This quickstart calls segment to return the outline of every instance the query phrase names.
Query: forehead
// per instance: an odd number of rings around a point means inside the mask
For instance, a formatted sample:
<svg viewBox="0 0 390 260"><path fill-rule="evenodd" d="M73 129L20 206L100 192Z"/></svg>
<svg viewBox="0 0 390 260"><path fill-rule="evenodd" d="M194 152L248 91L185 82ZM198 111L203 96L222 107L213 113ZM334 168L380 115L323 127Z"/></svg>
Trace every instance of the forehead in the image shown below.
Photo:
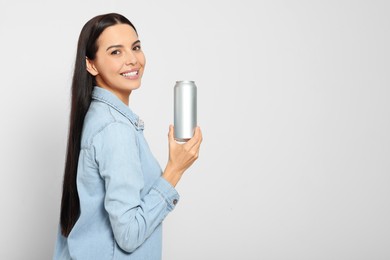
<svg viewBox="0 0 390 260"><path fill-rule="evenodd" d="M111 45L121 44L126 45L130 45L137 40L138 40L138 37L135 31L130 25L126 24L115 24L117 25L110 26L105 29L101 34L98 39L98 46L101 47L108 47Z"/></svg>

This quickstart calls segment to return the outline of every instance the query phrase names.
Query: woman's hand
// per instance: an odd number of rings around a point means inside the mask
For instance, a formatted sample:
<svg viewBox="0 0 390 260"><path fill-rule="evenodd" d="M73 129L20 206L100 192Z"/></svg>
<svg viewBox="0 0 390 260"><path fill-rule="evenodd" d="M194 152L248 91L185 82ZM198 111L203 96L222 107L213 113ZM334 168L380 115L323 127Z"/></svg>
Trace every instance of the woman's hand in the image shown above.
<svg viewBox="0 0 390 260"><path fill-rule="evenodd" d="M176 185L185 171L192 165L194 161L198 158L199 154L200 145L202 141L202 134L200 128L196 127L194 135L190 140L183 144L177 143L174 139L174 129L172 125L170 125L168 136L169 146L169 159L165 170L162 176L175 187Z"/></svg>

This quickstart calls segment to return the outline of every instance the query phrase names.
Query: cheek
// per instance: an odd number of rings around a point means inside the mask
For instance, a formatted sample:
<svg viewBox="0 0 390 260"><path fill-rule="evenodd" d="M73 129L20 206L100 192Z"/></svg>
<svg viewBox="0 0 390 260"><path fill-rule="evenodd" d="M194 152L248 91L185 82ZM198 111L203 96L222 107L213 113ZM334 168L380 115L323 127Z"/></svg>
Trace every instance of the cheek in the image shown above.
<svg viewBox="0 0 390 260"><path fill-rule="evenodd" d="M144 54L142 53L141 52L138 58L138 60L140 63L140 65L141 63L144 67L146 63L146 59Z"/></svg>
<svg viewBox="0 0 390 260"><path fill-rule="evenodd" d="M122 64L121 60L117 58L115 59L108 57L109 58L102 59L100 63L101 71L106 74L116 73L119 71L120 71Z"/></svg>

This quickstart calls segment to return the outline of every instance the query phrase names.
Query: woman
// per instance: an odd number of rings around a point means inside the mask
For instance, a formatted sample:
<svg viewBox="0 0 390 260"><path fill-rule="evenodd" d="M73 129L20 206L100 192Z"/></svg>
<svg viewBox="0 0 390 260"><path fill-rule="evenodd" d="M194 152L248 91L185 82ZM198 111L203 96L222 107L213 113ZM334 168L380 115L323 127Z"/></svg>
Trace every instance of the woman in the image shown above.
<svg viewBox="0 0 390 260"><path fill-rule="evenodd" d="M117 13L96 16L86 23L80 34L72 84L72 99L69 135L62 196L60 225L54 259L143 259L161 259L161 223L169 212L173 210L179 199L179 195L174 188L187 168L197 159L202 138L200 128L196 128L193 138L184 144L179 144L174 141L173 126L169 127L169 160L163 172L151 153L143 136L143 122L128 108L130 92L140 87L141 81L145 66L145 59L136 29L129 20Z"/></svg>

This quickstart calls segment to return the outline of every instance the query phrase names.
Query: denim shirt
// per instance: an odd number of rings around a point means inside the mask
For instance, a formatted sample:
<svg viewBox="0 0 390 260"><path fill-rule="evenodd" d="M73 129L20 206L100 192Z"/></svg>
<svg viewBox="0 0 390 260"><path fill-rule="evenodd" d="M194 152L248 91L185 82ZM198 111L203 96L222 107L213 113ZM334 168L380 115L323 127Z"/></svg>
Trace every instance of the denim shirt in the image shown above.
<svg viewBox="0 0 390 260"><path fill-rule="evenodd" d="M109 91L96 86L93 91L91 104L85 118L82 132L81 145L77 174L77 186L80 202L80 215L72 230L66 239L58 230L54 259L102 260L115 259L125 259L156 260L161 259L162 243L162 222L169 212L173 210L179 199L179 195L171 184L161 177L162 172L158 163L152 154L143 135L143 122L122 101Z"/></svg>

